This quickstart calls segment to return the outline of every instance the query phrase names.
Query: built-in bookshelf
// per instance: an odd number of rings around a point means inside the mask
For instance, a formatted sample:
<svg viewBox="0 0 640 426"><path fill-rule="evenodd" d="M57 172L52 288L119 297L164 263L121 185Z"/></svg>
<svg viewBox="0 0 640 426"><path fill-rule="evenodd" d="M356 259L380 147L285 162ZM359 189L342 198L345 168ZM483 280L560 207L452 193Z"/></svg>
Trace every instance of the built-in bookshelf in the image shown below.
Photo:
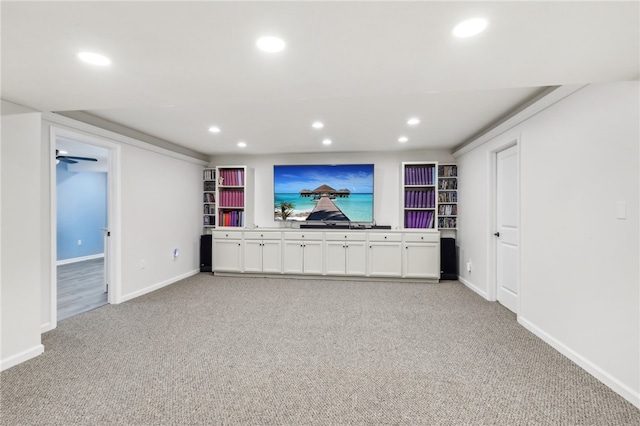
<svg viewBox="0 0 640 426"><path fill-rule="evenodd" d="M217 212L216 219L218 228L227 227L248 227L253 225L253 197L251 192L253 175L251 169L244 166L219 166L217 169Z"/></svg>
<svg viewBox="0 0 640 426"><path fill-rule="evenodd" d="M212 168L207 168L203 170L203 234L209 234L216 225L216 169Z"/></svg>
<svg viewBox="0 0 640 426"><path fill-rule="evenodd" d="M457 191L458 189L458 176L456 164L438 164L438 229L457 229L458 203Z"/></svg>
<svg viewBox="0 0 640 426"><path fill-rule="evenodd" d="M436 194L437 194L437 162L404 162L402 165L402 206L403 228L435 229L437 222L437 212L438 206Z"/></svg>

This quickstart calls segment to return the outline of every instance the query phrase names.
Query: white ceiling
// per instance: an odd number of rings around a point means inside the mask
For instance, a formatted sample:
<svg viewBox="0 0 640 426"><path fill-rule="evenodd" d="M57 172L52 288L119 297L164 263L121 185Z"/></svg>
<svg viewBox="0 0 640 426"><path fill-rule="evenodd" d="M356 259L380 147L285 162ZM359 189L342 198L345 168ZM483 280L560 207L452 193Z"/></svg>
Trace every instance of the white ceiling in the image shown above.
<svg viewBox="0 0 640 426"><path fill-rule="evenodd" d="M521 2L307 2L1 2L2 35L2 99L44 111L68 111L81 110L208 155L251 153L379 151L403 149L453 148L549 86L592 83L637 79L640 74L638 2ZM479 16L490 20L487 30L475 38L455 39L450 29L461 20ZM288 43L285 51L269 55L256 49L254 40L263 35L278 35ZM79 62L74 55L82 49L109 55L113 65L102 69ZM410 129L405 120L412 116L421 117L420 125ZM322 120L326 127L319 131L310 127L313 121ZM206 130L214 124L223 130L217 136ZM235 144L242 139L249 145L241 151ZM320 144L326 136L334 141L330 147ZM403 145L396 141L402 134L410 139Z"/></svg>

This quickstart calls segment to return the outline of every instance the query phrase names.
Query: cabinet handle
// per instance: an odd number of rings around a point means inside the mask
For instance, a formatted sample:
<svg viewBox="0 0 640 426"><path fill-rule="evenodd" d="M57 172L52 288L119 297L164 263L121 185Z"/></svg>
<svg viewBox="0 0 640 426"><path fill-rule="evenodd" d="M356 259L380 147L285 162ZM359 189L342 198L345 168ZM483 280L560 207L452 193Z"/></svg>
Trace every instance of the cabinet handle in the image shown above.
<svg viewBox="0 0 640 426"><path fill-rule="evenodd" d="M387 236L385 236L384 239L387 239Z"/></svg>

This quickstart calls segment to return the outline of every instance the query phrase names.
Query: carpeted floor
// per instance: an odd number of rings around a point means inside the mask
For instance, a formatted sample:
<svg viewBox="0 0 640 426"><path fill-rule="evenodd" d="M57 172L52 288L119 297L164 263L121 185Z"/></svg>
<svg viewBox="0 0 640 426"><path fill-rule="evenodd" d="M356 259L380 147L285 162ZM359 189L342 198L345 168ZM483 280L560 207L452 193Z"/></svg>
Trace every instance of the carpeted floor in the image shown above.
<svg viewBox="0 0 640 426"><path fill-rule="evenodd" d="M487 302L457 282L434 284L277 279L227 278L200 274L120 305L109 305L62 321L56 329L43 335L45 354L1 373L1 425L459 425L640 425L640 411L516 323L515 316L498 304Z"/></svg>

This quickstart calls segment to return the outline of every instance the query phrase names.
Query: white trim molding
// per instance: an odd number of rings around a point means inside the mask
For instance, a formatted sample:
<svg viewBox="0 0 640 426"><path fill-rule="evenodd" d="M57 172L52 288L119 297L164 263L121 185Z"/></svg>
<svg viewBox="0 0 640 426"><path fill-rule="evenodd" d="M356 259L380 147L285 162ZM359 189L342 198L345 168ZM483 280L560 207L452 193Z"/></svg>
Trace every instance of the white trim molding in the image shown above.
<svg viewBox="0 0 640 426"><path fill-rule="evenodd" d="M39 344L32 348L14 355L0 361L0 372L22 363L28 360L36 357L44 353L44 345Z"/></svg>
<svg viewBox="0 0 640 426"><path fill-rule="evenodd" d="M492 140L521 123L577 91L587 86L585 85L565 85L552 88L544 92L541 96L534 99L501 122L478 137L468 142L464 142L453 150L452 156L456 158L471 151L487 142Z"/></svg>
<svg viewBox="0 0 640 426"><path fill-rule="evenodd" d="M489 298L489 295L474 284L460 276L458 276L458 280L467 287L479 295L483 298L488 301L495 301L495 299L493 300Z"/></svg>
<svg viewBox="0 0 640 426"><path fill-rule="evenodd" d="M124 295L117 300L116 303L122 303L133 299L143 295L154 291L169 285L197 274L201 271L197 269L188 272L184 274L178 276L158 283L137 291Z"/></svg>
<svg viewBox="0 0 640 426"><path fill-rule="evenodd" d="M517 320L521 325L558 351L600 381L638 408L640 408L640 393L634 390L620 381L592 362L544 331L542 330L526 319L518 314Z"/></svg>

